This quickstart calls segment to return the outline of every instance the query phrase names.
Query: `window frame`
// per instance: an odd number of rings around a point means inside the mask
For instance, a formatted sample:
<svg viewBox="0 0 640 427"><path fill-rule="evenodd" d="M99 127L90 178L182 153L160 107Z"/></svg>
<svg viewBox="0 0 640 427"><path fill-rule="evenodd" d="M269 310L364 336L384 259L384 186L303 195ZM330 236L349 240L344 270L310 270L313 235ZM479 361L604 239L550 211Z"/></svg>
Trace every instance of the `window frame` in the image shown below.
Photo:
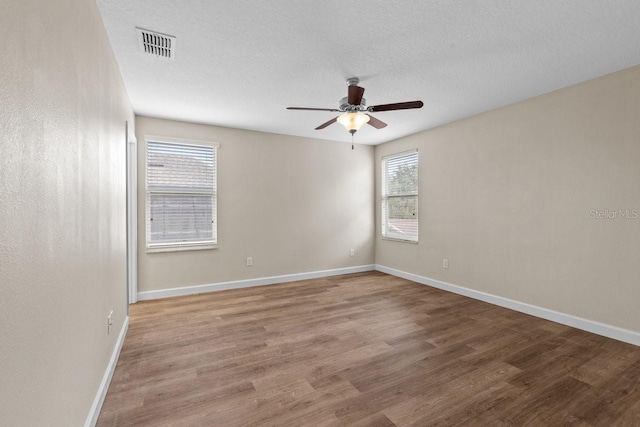
<svg viewBox="0 0 640 427"><path fill-rule="evenodd" d="M418 148L382 156L380 166L381 164L381 204L380 208L381 220L381 236L383 240L387 240L401 242L419 244L419 157ZM416 185L415 194L410 192L388 195L388 185L386 177L387 167L388 161L394 159L409 155L414 153L416 157ZM415 206L416 234L414 239L413 236L408 237L388 231L387 225L389 221L388 214L389 210L388 205L389 198L408 197L415 196Z"/></svg>
<svg viewBox="0 0 640 427"><path fill-rule="evenodd" d="M145 198L145 253L175 252L180 251L205 250L218 249L217 231L218 221L217 209L218 191L217 187L219 143L211 141L193 140L180 138L153 136L155 135L145 135L144 156ZM173 191L149 190L148 174L149 156L149 142L195 147L201 147L208 148L213 150L213 187L211 192L177 191ZM200 194L211 195L212 217L212 239L207 241L195 242L194 241L153 243L150 242L151 217L150 198L152 193L159 194Z"/></svg>

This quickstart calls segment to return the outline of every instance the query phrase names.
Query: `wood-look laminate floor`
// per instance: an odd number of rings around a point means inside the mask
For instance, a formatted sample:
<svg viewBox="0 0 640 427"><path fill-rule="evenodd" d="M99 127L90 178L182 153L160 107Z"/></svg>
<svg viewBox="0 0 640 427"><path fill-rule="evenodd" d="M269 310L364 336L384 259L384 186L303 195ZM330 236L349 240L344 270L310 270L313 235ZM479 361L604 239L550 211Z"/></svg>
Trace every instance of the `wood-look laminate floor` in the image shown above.
<svg viewBox="0 0 640 427"><path fill-rule="evenodd" d="M640 426L640 348L377 272L373 272L138 303L131 307L131 324L98 422L98 426L461 426Z"/></svg>

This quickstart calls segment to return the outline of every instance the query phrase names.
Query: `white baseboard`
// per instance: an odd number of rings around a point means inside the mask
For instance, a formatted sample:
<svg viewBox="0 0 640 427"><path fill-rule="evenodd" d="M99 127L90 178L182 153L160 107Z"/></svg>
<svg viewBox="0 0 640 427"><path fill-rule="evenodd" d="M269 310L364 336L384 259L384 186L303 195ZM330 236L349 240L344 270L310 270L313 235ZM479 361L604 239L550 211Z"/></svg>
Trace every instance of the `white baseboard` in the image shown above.
<svg viewBox="0 0 640 427"><path fill-rule="evenodd" d="M87 427L92 427L96 425L99 415L111 381L126 334L129 324L129 316L127 316L124 322L117 340L106 370L90 410L84 425Z"/></svg>
<svg viewBox="0 0 640 427"><path fill-rule="evenodd" d="M635 345L640 347L640 333L563 313L506 298L471 289L417 275L381 265L375 264L375 270L433 287L517 311L596 334Z"/></svg>
<svg viewBox="0 0 640 427"><path fill-rule="evenodd" d="M235 289L250 287L276 284L295 281L347 274L370 271L375 270L375 264L335 269L285 275L251 279L234 281L174 288L152 291L138 292L138 301L170 297L198 294L224 290Z"/></svg>

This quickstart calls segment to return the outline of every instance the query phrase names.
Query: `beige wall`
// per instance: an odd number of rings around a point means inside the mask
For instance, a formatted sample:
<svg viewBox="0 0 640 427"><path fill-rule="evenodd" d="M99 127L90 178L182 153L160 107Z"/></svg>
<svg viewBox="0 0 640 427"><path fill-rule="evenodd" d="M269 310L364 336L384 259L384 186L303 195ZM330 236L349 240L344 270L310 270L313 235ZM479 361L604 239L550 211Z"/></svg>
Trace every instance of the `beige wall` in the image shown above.
<svg viewBox="0 0 640 427"><path fill-rule="evenodd" d="M125 201L125 120L133 121L134 117L96 5L93 0L2 1L0 20L0 37L3 41L0 83L0 426L79 426L84 424L126 316ZM107 335L107 315L112 308L114 312L113 332Z"/></svg>
<svg viewBox="0 0 640 427"><path fill-rule="evenodd" d="M640 66L376 147L377 195L379 191L380 156L418 147L420 164L419 245L381 240L379 224L376 233L376 263L426 277L635 331L640 331L640 261L640 219L592 219L590 210L640 210ZM449 258L449 269L442 269L442 258ZM380 213L380 201L378 197L375 212Z"/></svg>
<svg viewBox="0 0 640 427"><path fill-rule="evenodd" d="M139 292L282 275L373 264L374 202L373 147L356 145L353 151L350 144L157 119L137 116L136 133L139 145ZM145 135L149 135L216 142L220 144L218 155L218 249L150 254L145 253ZM247 267L245 259L253 256L253 267ZM355 249L355 257L348 256L350 248Z"/></svg>

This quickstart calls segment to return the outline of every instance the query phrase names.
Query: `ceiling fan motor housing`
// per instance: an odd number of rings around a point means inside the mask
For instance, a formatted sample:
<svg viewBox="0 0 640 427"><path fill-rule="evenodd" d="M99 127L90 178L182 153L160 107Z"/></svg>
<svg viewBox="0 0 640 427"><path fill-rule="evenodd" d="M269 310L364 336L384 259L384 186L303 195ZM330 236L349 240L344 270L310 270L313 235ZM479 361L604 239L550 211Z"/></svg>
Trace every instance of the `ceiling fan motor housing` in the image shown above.
<svg viewBox="0 0 640 427"><path fill-rule="evenodd" d="M348 103L348 97L343 97L339 102L340 108L339 106L340 111L366 111L366 99L362 98L360 105L352 105Z"/></svg>

